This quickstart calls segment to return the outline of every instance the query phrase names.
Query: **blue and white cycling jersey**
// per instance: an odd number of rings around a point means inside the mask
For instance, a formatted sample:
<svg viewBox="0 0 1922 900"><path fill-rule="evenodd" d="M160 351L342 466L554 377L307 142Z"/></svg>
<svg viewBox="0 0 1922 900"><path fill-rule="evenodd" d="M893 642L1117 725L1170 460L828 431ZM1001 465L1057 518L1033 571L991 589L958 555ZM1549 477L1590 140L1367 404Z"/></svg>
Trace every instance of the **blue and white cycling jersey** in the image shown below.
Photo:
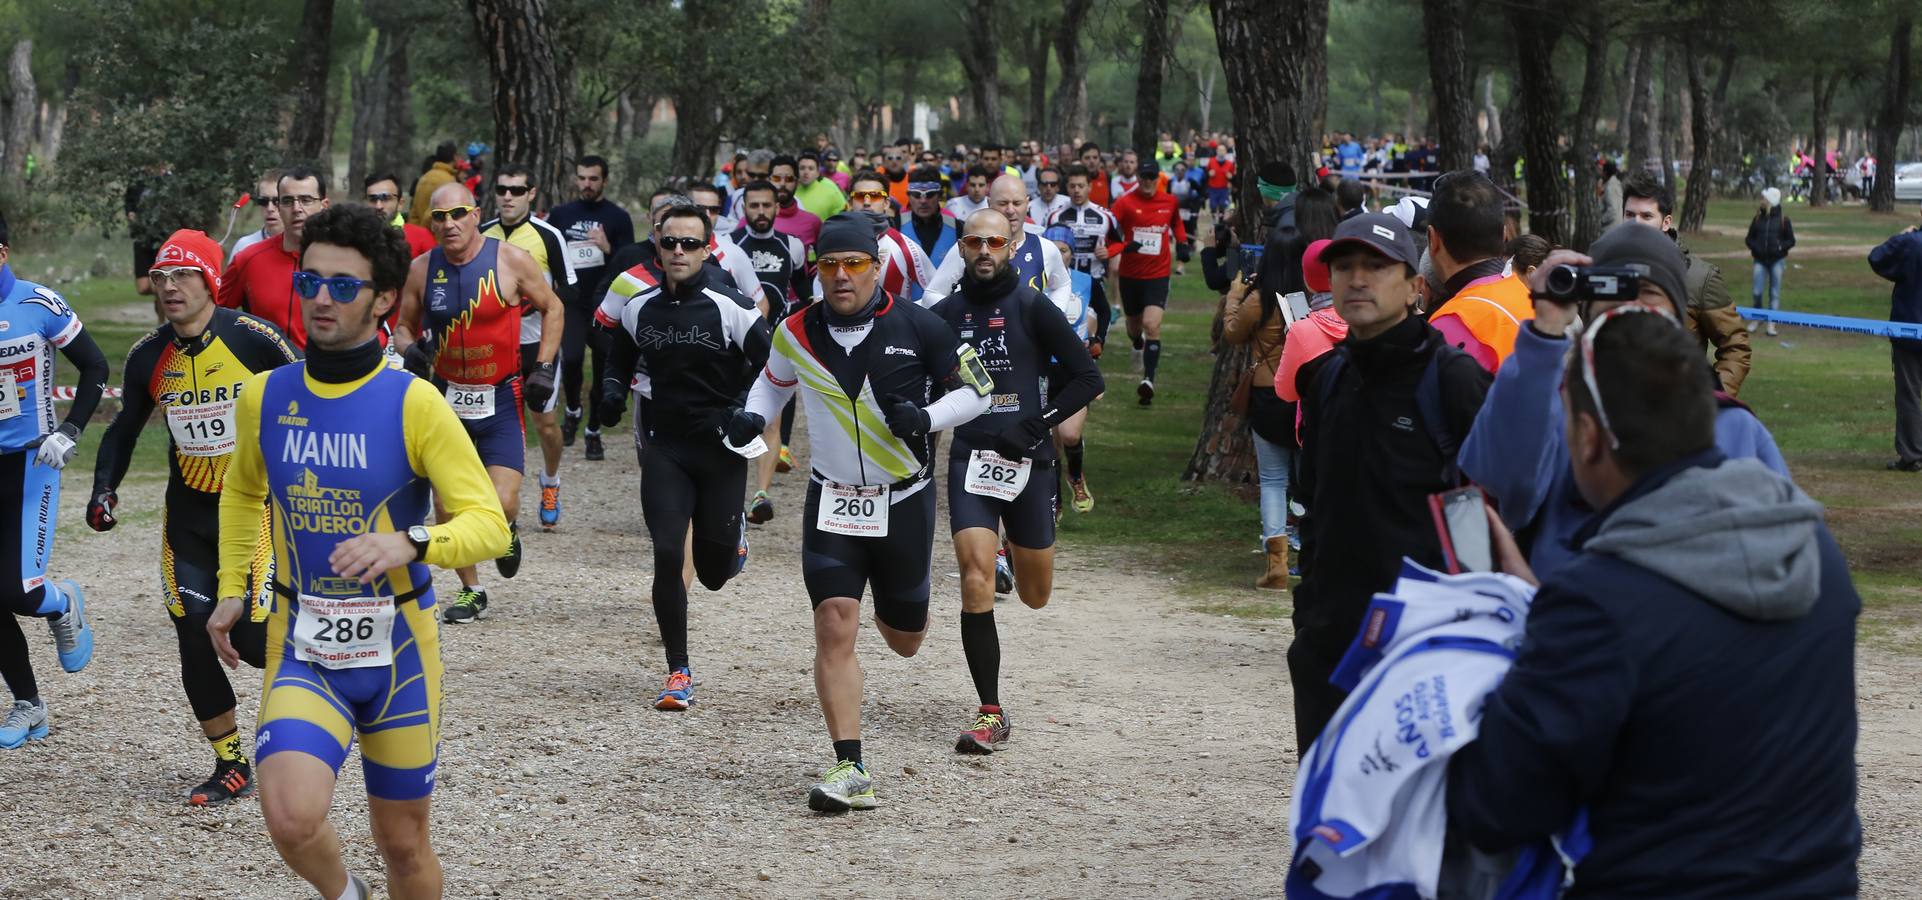
<svg viewBox="0 0 1922 900"><path fill-rule="evenodd" d="M53 376L54 350L64 347L82 332L82 323L59 294L44 286L16 278L9 266L0 266L0 453L24 449L58 426L54 411Z"/></svg>

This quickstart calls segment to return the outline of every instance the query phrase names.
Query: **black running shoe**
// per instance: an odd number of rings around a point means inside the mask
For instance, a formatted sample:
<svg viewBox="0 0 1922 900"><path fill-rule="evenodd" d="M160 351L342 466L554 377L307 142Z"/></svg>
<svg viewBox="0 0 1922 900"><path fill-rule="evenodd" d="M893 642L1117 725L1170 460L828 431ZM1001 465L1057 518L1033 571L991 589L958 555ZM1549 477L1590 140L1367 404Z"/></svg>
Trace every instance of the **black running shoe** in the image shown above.
<svg viewBox="0 0 1922 900"><path fill-rule="evenodd" d="M513 578L519 571L522 560L522 543L518 531L517 523L510 525L510 533L512 538L509 553L496 559L497 569L503 578Z"/></svg>
<svg viewBox="0 0 1922 900"><path fill-rule="evenodd" d="M582 420L582 411L573 409L567 409L564 414L562 429L563 447L571 447L575 444L578 430Z"/></svg>
<svg viewBox="0 0 1922 900"><path fill-rule="evenodd" d="M187 802L195 806L217 806L232 800L250 796L254 791L254 780L250 764L239 761L219 760L211 778L191 791Z"/></svg>
<svg viewBox="0 0 1922 900"><path fill-rule="evenodd" d="M589 461L604 461L604 449L601 435L597 433L587 433L585 437L585 445L584 458Z"/></svg>

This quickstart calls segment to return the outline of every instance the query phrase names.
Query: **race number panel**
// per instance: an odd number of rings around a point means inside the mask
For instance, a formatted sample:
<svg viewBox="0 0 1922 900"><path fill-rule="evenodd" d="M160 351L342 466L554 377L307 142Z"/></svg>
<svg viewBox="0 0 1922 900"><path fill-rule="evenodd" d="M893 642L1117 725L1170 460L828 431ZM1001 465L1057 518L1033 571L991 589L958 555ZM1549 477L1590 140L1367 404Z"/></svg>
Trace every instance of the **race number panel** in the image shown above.
<svg viewBox="0 0 1922 900"><path fill-rule="evenodd" d="M219 402L189 406L170 406L165 408L165 417L175 445L182 455L192 457L215 457L231 453L237 446L234 415L235 401L228 400Z"/></svg>
<svg viewBox="0 0 1922 900"><path fill-rule="evenodd" d="M464 420L477 420L491 418L495 413L495 387L490 385L466 385L449 383L446 390L446 396L457 417Z"/></svg>
<svg viewBox="0 0 1922 900"><path fill-rule="evenodd" d="M963 485L965 492L1004 501L1014 501L1027 484L1032 473L1032 461L1028 459L1010 460L990 450L975 450L971 452Z"/></svg>
<svg viewBox="0 0 1922 900"><path fill-rule="evenodd" d="M816 525L823 532L859 537L887 537L890 504L889 491L886 486L855 486L823 481Z"/></svg>
<svg viewBox="0 0 1922 900"><path fill-rule="evenodd" d="M391 666L393 662L393 628L397 610L393 597L324 598L301 594L294 624L294 644L298 659L331 669L347 669Z"/></svg>

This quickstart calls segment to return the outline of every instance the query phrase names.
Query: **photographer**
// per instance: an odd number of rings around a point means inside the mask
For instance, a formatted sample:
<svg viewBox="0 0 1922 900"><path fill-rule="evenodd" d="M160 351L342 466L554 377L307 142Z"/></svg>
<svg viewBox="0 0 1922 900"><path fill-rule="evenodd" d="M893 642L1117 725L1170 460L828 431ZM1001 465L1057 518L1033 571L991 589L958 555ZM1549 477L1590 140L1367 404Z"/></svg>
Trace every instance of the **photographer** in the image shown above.
<svg viewBox="0 0 1922 900"><path fill-rule="evenodd" d="M1578 313L1584 322L1629 302L1670 312L1678 321L1686 315L1685 262L1674 241L1658 230L1625 221L1596 241L1589 256L1566 250L1553 252L1531 278L1532 293L1543 297L1551 276L1562 266L1587 266L1619 270L1634 266L1635 277L1619 279L1620 294L1596 297L1592 289L1612 279L1578 279L1570 296L1534 301L1535 316L1518 333L1513 353L1503 365L1460 451L1460 468L1495 501L1507 525L1518 533L1531 565L1547 579L1572 556L1566 542L1592 517L1595 509L1584 501L1573 480L1562 425L1562 400L1556 391L1568 345L1567 332ZM1781 476L1789 473L1770 433L1747 408L1733 401L1718 401L1715 429L1716 446L1729 458L1756 458ZM1714 376L1704 362L1701 376L1712 386Z"/></svg>
<svg viewBox="0 0 1922 900"><path fill-rule="evenodd" d="M1545 577L1532 603L1518 655L1503 681L1486 695L1477 738L1449 759L1445 799L1451 830L1488 853L1539 843L1584 816L1590 848L1571 873L1583 896L1736 897L1854 897L1862 828L1856 811L1854 634L1861 603L1819 505L1756 459L1730 459L1717 450L1718 404L1693 342L1659 304L1627 305L1585 319L1577 351L1546 376L1561 383L1573 484L1596 514L1573 538L1581 550ZM1532 582L1513 542L1496 526L1495 544L1501 569Z"/></svg>
<svg viewBox="0 0 1922 900"><path fill-rule="evenodd" d="M1898 458L1886 466L1890 471L1922 472L1922 402L1917 399L1922 393L1922 340L1891 339L1892 360L1896 389L1895 412L1895 447ZM1870 252L1868 262L1876 274L1892 282L1890 321L1922 323L1922 226L1911 225Z"/></svg>

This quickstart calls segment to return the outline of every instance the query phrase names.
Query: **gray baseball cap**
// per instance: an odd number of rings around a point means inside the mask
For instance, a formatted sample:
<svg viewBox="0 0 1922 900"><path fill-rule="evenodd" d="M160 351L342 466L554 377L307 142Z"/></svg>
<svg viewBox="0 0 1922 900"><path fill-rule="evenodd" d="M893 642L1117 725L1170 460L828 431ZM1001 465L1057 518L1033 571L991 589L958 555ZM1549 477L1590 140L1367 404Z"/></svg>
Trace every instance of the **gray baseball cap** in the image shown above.
<svg viewBox="0 0 1922 900"><path fill-rule="evenodd" d="M1332 240L1322 249L1319 259L1326 264L1347 246L1362 245L1383 256L1411 267L1418 267L1421 254L1416 247L1408 228L1392 215L1384 213L1372 213L1356 216L1341 222Z"/></svg>

